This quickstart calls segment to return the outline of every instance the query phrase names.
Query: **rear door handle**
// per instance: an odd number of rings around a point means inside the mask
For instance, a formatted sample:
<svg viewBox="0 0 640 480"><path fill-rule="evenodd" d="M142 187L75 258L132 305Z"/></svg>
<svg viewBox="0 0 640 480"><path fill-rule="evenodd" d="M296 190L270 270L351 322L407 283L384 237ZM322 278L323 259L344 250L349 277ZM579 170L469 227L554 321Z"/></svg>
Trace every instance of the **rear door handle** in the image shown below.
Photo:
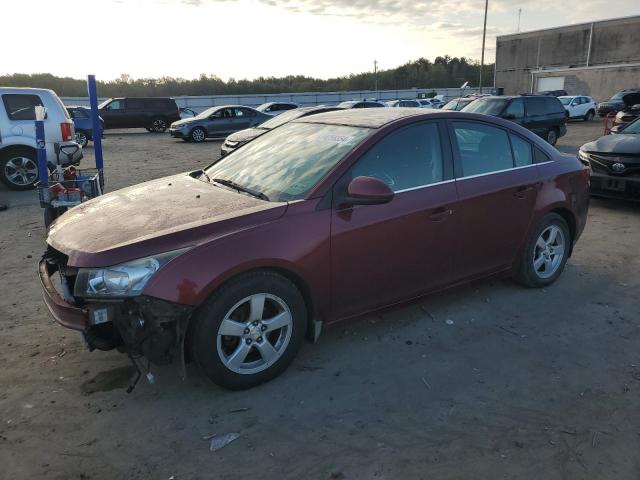
<svg viewBox="0 0 640 480"><path fill-rule="evenodd" d="M429 215L429 219L432 221L441 221L452 215L454 213L453 210L447 207L441 207L436 209Z"/></svg>
<svg viewBox="0 0 640 480"><path fill-rule="evenodd" d="M521 199L525 199L529 191L535 190L533 186L521 186L516 188L514 195L514 197Z"/></svg>

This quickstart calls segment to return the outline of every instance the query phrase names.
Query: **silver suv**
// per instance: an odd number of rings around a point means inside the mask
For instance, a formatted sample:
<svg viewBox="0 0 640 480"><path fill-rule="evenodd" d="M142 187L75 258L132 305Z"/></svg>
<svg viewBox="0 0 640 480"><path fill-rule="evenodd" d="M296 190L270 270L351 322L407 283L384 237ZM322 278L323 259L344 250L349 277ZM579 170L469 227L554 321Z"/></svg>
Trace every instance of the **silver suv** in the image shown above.
<svg viewBox="0 0 640 480"><path fill-rule="evenodd" d="M78 163L82 157L81 147L73 140L75 135L73 122L59 97L53 91L45 89L0 87L0 181L11 189L22 190L31 189L38 179L35 126L35 106L43 106L47 110L44 122L47 159L49 166L54 166L59 162L65 165Z"/></svg>

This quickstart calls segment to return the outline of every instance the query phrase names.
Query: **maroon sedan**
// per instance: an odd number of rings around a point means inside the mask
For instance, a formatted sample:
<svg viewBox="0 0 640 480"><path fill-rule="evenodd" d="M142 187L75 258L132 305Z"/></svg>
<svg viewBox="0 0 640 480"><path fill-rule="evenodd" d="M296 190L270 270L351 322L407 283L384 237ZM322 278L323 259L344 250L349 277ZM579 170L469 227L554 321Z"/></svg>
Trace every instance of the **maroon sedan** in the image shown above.
<svg viewBox="0 0 640 480"><path fill-rule="evenodd" d="M45 302L57 322L83 333L89 347L104 350L117 348L135 358L145 356L156 365L191 357L215 383L233 389L247 388L276 377L289 365L305 338L317 339L322 325L405 302L435 291L487 276L512 276L531 288L549 285L557 279L585 225L589 195L589 170L574 157L563 155L534 134L509 121L476 114L398 108L339 111L304 117L261 136L204 170L159 179L110 193L73 208L51 225L40 270ZM60 271L60 285L51 280L55 271Z"/></svg>

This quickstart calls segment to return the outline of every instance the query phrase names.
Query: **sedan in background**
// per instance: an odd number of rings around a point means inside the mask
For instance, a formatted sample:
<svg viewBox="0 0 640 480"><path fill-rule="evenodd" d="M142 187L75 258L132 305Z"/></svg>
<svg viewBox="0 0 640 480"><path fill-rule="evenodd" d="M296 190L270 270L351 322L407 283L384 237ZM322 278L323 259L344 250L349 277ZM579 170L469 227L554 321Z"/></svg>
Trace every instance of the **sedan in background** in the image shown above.
<svg viewBox="0 0 640 480"><path fill-rule="evenodd" d="M75 141L83 148L88 145L89 141L93 141L93 126L91 116L91 109L83 106L67 106L67 110L73 121L75 133ZM102 135L104 128L104 120L99 116L100 130L100 135Z"/></svg>
<svg viewBox="0 0 640 480"><path fill-rule="evenodd" d="M345 101L338 104L337 106L342 109L351 109L372 108L383 108L387 106L383 103L378 101L372 100L354 100L350 101Z"/></svg>
<svg viewBox="0 0 640 480"><path fill-rule="evenodd" d="M442 110L457 111L461 110L472 102L478 98L476 97L460 97L452 100L445 104L442 108Z"/></svg>
<svg viewBox="0 0 640 480"><path fill-rule="evenodd" d="M597 108L597 105L593 98L588 96L560 96L558 98L566 110L568 119L572 120L575 119L580 119L586 121L591 121L595 116Z"/></svg>
<svg viewBox="0 0 640 480"><path fill-rule="evenodd" d="M548 287L559 278L587 220L589 170L574 156L563 155L529 131L512 122L484 115L416 109L386 108L374 112L358 110L336 111L302 117L272 130L205 169L158 179L102 195L70 210L53 222L46 240L48 247L38 267L46 305L58 323L81 332L91 348L120 350L135 360L145 356L152 363L182 362L190 357L213 382L231 389L246 389L275 378L289 366L306 338L318 339L323 325L402 304L443 289L487 277L513 277L528 287ZM66 290L63 298L51 278L57 271ZM385 355L407 355L389 350Z"/></svg>
<svg viewBox="0 0 640 480"><path fill-rule="evenodd" d="M268 120L257 127L244 130L232 134L226 138L221 148L221 156L224 156L249 142L263 134L273 129L298 118L325 112L339 110L339 108L335 107L320 105L322 106L306 107L298 108L284 113L274 118Z"/></svg>
<svg viewBox="0 0 640 480"><path fill-rule="evenodd" d="M287 102L269 102L261 105L256 108L257 111L273 116L278 115L286 111L298 108L299 106L298 104Z"/></svg>
<svg viewBox="0 0 640 480"><path fill-rule="evenodd" d="M591 169L591 193L596 196L626 199L640 201L640 119L637 119L613 135L606 135L592 142L584 144L580 149L578 155L580 160Z"/></svg>
<svg viewBox="0 0 640 480"><path fill-rule="evenodd" d="M627 89L619 92L612 96L610 100L597 104L597 114L602 117L612 113L616 113L627 108L640 103L640 89Z"/></svg>
<svg viewBox="0 0 640 480"><path fill-rule="evenodd" d="M204 142L208 138L224 137L232 133L259 125L273 117L249 107L234 105L223 106L213 107L192 118L180 120L171 124L169 131L170 135L175 138L180 138L188 142L194 142L199 143Z"/></svg>

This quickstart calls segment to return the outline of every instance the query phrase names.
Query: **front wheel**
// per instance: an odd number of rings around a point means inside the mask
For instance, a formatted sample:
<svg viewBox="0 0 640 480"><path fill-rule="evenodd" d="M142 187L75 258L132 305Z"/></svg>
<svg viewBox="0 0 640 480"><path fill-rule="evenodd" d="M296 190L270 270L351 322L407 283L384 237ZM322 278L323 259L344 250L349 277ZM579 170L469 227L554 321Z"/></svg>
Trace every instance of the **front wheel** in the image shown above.
<svg viewBox="0 0 640 480"><path fill-rule="evenodd" d="M544 287L554 282L561 274L567 261L572 241L570 231L566 221L562 216L554 213L548 213L540 222L528 240L516 281L530 287Z"/></svg>
<svg viewBox="0 0 640 480"><path fill-rule="evenodd" d="M264 271L244 274L219 289L199 310L193 319L193 324L189 334L189 343L192 355L208 377L216 384L229 389L237 390L250 388L272 379L282 373L292 361L300 347L306 330L307 314L304 299L295 285L287 279L273 272Z"/></svg>
<svg viewBox="0 0 640 480"><path fill-rule="evenodd" d="M206 133L203 128L199 127L195 127L190 133L190 138L193 142L198 143L204 142L206 138Z"/></svg>
<svg viewBox="0 0 640 480"><path fill-rule="evenodd" d="M546 139L549 144L553 146L557 143L558 137L558 132L555 128L551 128L547 133Z"/></svg>
<svg viewBox="0 0 640 480"><path fill-rule="evenodd" d="M588 122L592 121L595 115L595 113L593 110L589 110L585 116L584 119L584 121Z"/></svg>

